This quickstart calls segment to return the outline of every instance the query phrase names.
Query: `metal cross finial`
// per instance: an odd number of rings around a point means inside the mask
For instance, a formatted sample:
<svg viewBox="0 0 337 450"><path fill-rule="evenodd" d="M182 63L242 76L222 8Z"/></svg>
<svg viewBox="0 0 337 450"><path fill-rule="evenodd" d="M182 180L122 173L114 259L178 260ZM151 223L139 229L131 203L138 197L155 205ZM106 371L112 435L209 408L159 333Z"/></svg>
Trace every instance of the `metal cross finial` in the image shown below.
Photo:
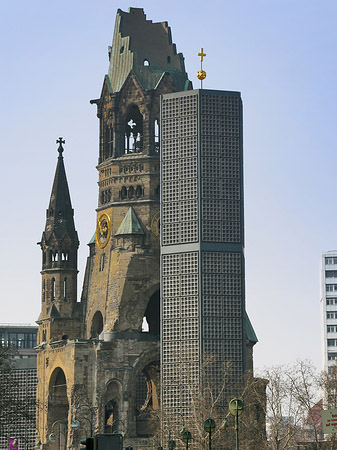
<svg viewBox="0 0 337 450"><path fill-rule="evenodd" d="M64 150L62 144L66 143L65 142L65 141L62 137L58 137L60 138L56 140L56 144L57 143L59 144L58 151L60 154L61 155Z"/></svg>
<svg viewBox="0 0 337 450"><path fill-rule="evenodd" d="M203 70L202 65L203 59L206 55L203 50L203 48L202 47L200 53L198 53L198 56L200 56L201 65L200 69L197 74L197 78L200 80L201 84L201 90L202 88L202 79L203 81L206 77L206 72Z"/></svg>
<svg viewBox="0 0 337 450"><path fill-rule="evenodd" d="M203 48L202 47L200 53L198 53L199 58L200 56L200 61L202 62L203 61L203 57L207 55L203 52Z"/></svg>

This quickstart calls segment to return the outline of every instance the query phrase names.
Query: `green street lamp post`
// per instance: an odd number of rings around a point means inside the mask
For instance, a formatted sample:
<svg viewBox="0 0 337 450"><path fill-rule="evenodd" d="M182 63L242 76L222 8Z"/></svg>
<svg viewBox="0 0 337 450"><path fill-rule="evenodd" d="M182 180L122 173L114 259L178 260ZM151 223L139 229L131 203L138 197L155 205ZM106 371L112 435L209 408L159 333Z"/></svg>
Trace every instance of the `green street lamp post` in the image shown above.
<svg viewBox="0 0 337 450"><path fill-rule="evenodd" d="M94 408L88 405L84 404L79 406L75 409L75 417L73 421L71 422L71 426L73 429L77 429L81 426L81 422L76 418L76 416L81 409L86 408L90 410L90 419L86 417L82 418L87 421L89 423L90 429L90 437L93 437L93 424L95 413ZM86 435L87 437L87 432Z"/></svg>
<svg viewBox="0 0 337 450"><path fill-rule="evenodd" d="M67 442L67 423L61 420L57 420L52 424L51 429L52 432L49 435L49 439L51 442L55 442L56 440L56 436L54 432L53 431L54 426L58 424L59 424L59 435L62 434L63 434L64 438L64 449L66 450ZM65 431L63 430L61 430L61 425L64 425L65 429Z"/></svg>
<svg viewBox="0 0 337 450"><path fill-rule="evenodd" d="M212 433L215 428L216 425L214 420L213 419L209 417L209 418L205 420L204 425L204 429L209 435L209 450L211 450L212 446L211 445L211 441L212 443L211 437Z"/></svg>
<svg viewBox="0 0 337 450"><path fill-rule="evenodd" d="M244 404L242 400L236 398L232 400L231 400L229 404L229 410L231 414L235 416L235 424L236 444L236 450L239 450L239 425L238 416L242 414L244 406Z"/></svg>
<svg viewBox="0 0 337 450"><path fill-rule="evenodd" d="M188 450L189 446L188 448L189 441L193 440L192 439L192 436L190 431L186 430L183 430L182 435L182 439L186 444L186 450Z"/></svg>
<svg viewBox="0 0 337 450"><path fill-rule="evenodd" d="M168 443L168 446L169 450L173 450L176 446L176 442L174 440L170 439Z"/></svg>

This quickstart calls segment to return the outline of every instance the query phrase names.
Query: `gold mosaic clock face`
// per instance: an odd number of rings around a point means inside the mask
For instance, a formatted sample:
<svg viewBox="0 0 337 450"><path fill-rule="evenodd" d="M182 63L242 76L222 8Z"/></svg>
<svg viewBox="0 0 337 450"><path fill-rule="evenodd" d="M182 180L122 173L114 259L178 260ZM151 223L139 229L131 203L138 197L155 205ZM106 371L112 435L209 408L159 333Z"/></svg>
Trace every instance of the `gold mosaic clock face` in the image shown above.
<svg viewBox="0 0 337 450"><path fill-rule="evenodd" d="M96 240L97 244L100 248L104 248L107 244L109 240L111 233L111 222L109 217L107 214L103 214L98 218L97 222L96 235Z"/></svg>
<svg viewBox="0 0 337 450"><path fill-rule="evenodd" d="M152 232L156 238L157 239L159 240L160 236L160 212L158 211L153 217L151 224L151 228Z"/></svg>

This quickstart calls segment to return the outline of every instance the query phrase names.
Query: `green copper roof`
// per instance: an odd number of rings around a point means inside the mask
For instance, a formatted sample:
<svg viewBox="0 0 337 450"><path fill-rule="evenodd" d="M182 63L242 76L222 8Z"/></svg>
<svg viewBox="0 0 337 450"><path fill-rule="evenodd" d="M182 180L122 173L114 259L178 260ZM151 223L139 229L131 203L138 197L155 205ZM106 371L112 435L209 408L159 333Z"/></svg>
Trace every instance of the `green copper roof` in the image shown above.
<svg viewBox="0 0 337 450"><path fill-rule="evenodd" d="M124 218L117 231L115 235L121 235L144 234L144 232L142 227L133 208L131 207L130 207Z"/></svg>
<svg viewBox="0 0 337 450"><path fill-rule="evenodd" d="M90 245L95 243L96 241L96 232L95 232L92 237L88 244L86 245Z"/></svg>
<svg viewBox="0 0 337 450"><path fill-rule="evenodd" d="M131 71L135 74L142 87L146 90L155 89L164 72L169 73L178 91L185 90L189 87L190 83L185 69L184 60L182 53L177 53L175 44L172 43L171 30L166 22L154 23L150 20L146 20L146 16L142 8L130 8L128 13L119 9L117 13L112 46L109 54L110 59L109 74L108 76L111 83L112 92L119 92L124 84Z"/></svg>
<svg viewBox="0 0 337 450"><path fill-rule="evenodd" d="M246 336L248 340L255 344L256 343L258 342L258 339L256 335L252 325L248 316L247 312L245 312L246 333Z"/></svg>

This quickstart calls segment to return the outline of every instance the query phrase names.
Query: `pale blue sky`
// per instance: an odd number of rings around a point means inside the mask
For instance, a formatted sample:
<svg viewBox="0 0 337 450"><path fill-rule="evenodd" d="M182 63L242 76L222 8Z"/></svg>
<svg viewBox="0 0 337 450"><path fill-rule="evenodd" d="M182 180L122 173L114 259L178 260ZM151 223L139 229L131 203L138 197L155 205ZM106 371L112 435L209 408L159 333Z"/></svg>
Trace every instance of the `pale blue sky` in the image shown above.
<svg viewBox="0 0 337 450"><path fill-rule="evenodd" d="M203 64L208 76L203 87L241 91L244 104L245 213L246 243L246 288L247 308L260 342L255 348L255 364L258 368L291 361L297 358L311 358L320 369L321 359L319 263L322 251L337 248L336 167L337 117L337 61L337 2L333 0L245 0L158 2L147 0L134 2L98 0L61 0L50 2L37 0L9 2L3 0L0 4L0 53L1 57L0 88L0 129L2 152L0 201L3 209L1 224L1 322L33 323L40 313L41 255L37 244L43 230L57 156L55 140L62 135L66 141L64 157L81 245L79 259L80 281L84 270L88 242L95 230L95 210L97 199L98 122L95 107L89 104L90 99L99 97L104 76L108 68L107 46L111 44L117 7L127 11L129 6L144 7L148 20L169 22L177 49L184 54L187 72L195 87L199 87L195 75L199 65L197 54L201 46L207 54Z"/></svg>

